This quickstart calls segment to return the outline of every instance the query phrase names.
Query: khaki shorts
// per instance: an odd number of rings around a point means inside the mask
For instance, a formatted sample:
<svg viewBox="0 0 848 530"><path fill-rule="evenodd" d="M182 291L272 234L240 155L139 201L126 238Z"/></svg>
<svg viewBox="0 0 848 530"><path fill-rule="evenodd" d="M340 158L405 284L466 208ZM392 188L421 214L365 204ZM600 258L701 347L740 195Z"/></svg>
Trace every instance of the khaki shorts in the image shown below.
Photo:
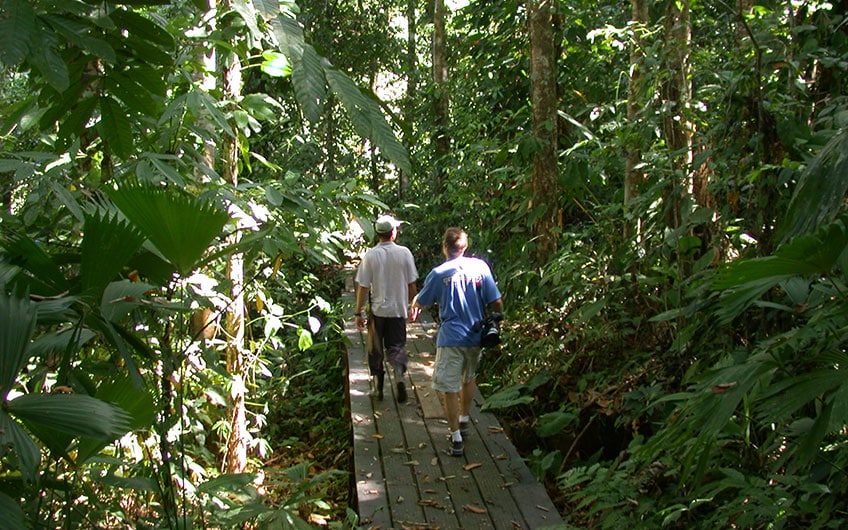
<svg viewBox="0 0 848 530"><path fill-rule="evenodd" d="M475 378L478 364L483 350L479 347L437 347L437 351L434 371L432 379L432 387L439 392L454 393L460 393L463 383L467 383Z"/></svg>

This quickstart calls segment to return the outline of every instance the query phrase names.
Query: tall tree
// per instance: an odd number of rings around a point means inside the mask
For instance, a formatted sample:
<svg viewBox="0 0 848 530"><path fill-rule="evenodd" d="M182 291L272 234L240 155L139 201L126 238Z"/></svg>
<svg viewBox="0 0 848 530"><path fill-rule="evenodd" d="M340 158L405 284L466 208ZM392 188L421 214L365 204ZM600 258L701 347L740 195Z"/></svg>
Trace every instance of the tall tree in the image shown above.
<svg viewBox="0 0 848 530"><path fill-rule="evenodd" d="M404 144L409 152L414 141L411 125L414 112L418 78L417 33L417 19L416 0L407 0L406 5L407 39L406 46L406 96L403 110L406 127L403 138ZM411 172L401 170L399 174L398 199L403 200L409 187L412 176Z"/></svg>
<svg viewBox="0 0 848 530"><path fill-rule="evenodd" d="M531 101L533 109L533 134L538 146L533 158L532 191L535 221L533 227L533 234L536 241L536 264L545 264L557 250L559 202L557 152L557 121L556 59L554 51L552 8L552 0L527 0L530 43L530 61Z"/></svg>
<svg viewBox="0 0 848 530"><path fill-rule="evenodd" d="M666 5L664 29L663 66L663 77L660 84L663 134L667 149L671 167L672 181L668 183L670 192L666 194L665 214L667 227L679 227L682 221L681 202L682 193L689 191L689 179L687 175L692 166L691 125L687 118L688 109L691 99L689 64L689 58L691 39L691 26L689 0L668 0Z"/></svg>
<svg viewBox="0 0 848 530"><path fill-rule="evenodd" d="M228 473L243 473L247 467L247 444L249 435L247 429L245 403L245 311L244 292L245 288L244 255L239 251L235 251L228 257L227 270L230 292L230 303L225 317L226 347L226 365L231 378L229 421L230 427L226 449L225 468ZM225 51L220 54L222 79L222 90L225 97L234 107L241 98L243 84L240 59L237 53L230 51ZM232 193L236 194L239 184L239 132L234 126L231 131L225 131L222 152L222 175L225 182L231 186ZM237 249L242 227L237 220L237 227L230 236L228 243ZM221 0L219 7L222 12L227 13L232 9L232 0ZM231 49L239 49L234 45ZM238 219L242 216L234 216Z"/></svg>
<svg viewBox="0 0 848 530"><path fill-rule="evenodd" d="M648 22L648 10L646 0L631 0L632 15L631 20L632 34L628 88L627 117L630 133L627 137L625 167L624 192L624 207L627 209L635 195L638 184L643 180L645 174L637 169L641 158L641 140L638 136L637 118L642 107L641 102L642 85L644 81L645 43L642 35ZM634 233L637 228L627 223L625 233L630 234Z"/></svg>
<svg viewBox="0 0 848 530"><path fill-rule="evenodd" d="M433 0L433 24L432 57L433 79L435 90L434 110L435 122L433 135L434 141L435 166L433 170L433 190L435 194L440 194L443 184L446 160L450 151L450 139L448 131L450 122L449 103L447 52L446 45L446 16L444 0Z"/></svg>

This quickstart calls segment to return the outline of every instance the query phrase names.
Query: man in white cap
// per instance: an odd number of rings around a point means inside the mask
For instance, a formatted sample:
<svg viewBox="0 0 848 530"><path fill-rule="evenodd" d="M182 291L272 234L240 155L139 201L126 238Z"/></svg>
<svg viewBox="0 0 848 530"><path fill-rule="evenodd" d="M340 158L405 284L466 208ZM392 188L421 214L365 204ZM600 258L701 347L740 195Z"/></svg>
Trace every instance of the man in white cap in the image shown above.
<svg viewBox="0 0 848 530"><path fill-rule="evenodd" d="M369 350L369 368L372 376L376 376L378 398L383 400L383 387L385 376L384 353L395 371L397 383L397 402L406 402L407 395L403 376L406 371L407 359L405 350L406 338L406 320L408 313L408 305L417 293L416 282L418 275L412 254L408 248L395 243L401 222L391 215L383 215L376 220L374 229L380 241L364 255L356 276L357 287L355 313L356 326L363 330L367 323L373 346ZM370 311L367 315L363 310L370 300Z"/></svg>

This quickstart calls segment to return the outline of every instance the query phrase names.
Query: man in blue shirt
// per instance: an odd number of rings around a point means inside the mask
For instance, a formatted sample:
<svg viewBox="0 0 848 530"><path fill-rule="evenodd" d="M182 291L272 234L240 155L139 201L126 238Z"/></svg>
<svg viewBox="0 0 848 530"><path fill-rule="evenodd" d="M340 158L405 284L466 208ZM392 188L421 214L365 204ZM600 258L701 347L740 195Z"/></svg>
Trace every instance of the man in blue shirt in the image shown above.
<svg viewBox="0 0 848 530"><path fill-rule="evenodd" d="M467 436L470 408L476 389L476 369L482 353L480 322L485 319L487 306L494 312L502 313L502 297L487 263L477 258L463 256L468 247L468 237L465 231L451 226L445 233L442 247L447 260L431 270L427 276L422 289L413 300L410 309L410 320L415 321L423 308L437 303L441 322L437 337L437 352L433 378L433 388L444 395L445 410L451 435L451 454L458 457L464 454L463 435Z"/></svg>

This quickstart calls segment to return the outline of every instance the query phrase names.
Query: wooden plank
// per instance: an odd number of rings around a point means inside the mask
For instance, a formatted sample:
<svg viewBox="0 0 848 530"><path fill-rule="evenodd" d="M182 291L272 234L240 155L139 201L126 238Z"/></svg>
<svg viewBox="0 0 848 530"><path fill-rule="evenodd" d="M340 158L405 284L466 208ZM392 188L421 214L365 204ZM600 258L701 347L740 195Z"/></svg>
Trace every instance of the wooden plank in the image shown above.
<svg viewBox="0 0 848 530"><path fill-rule="evenodd" d="M562 519L544 487L529 470L513 444L508 438L494 415L490 413L480 413L477 417L477 432L481 433L481 438L498 469L505 483L510 485L508 490L516 501L521 510L525 523L524 528L534 529L562 524Z"/></svg>
<svg viewBox="0 0 848 530"><path fill-rule="evenodd" d="M370 396L370 377L365 359L365 352L361 335L352 323L348 322L346 326L346 334L350 341L348 348L348 376L347 383L353 435L354 478L356 485L356 505L361 524L377 528L391 528L392 518L387 500L376 424Z"/></svg>

